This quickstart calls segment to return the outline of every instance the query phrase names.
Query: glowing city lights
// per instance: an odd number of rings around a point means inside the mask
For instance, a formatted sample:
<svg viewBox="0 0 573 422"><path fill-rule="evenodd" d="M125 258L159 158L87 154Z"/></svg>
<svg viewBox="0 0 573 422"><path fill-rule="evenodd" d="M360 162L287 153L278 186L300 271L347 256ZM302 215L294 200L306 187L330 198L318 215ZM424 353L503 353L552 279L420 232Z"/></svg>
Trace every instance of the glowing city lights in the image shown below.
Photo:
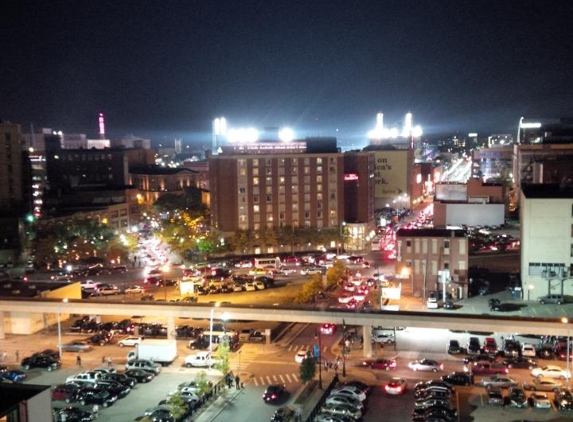
<svg viewBox="0 0 573 422"><path fill-rule="evenodd" d="M257 129L253 128L236 128L232 129L228 129L227 134L227 138L229 142L234 143L244 142L247 143L253 143L257 141L259 137L259 133Z"/></svg>
<svg viewBox="0 0 573 422"><path fill-rule="evenodd" d="M385 128L383 122L383 113L378 113L376 117L376 123L375 128L369 131L367 135L369 139L379 140L384 139L395 139L399 137L408 138L415 137L413 138L421 137L423 133L422 128L418 125L414 126L412 125L413 119L412 113L408 112L405 117L403 127L401 131L397 128Z"/></svg>
<svg viewBox="0 0 573 422"><path fill-rule="evenodd" d="M285 127L280 130L278 135L280 140L284 142L290 142L294 139L295 135L293 130L287 127Z"/></svg>

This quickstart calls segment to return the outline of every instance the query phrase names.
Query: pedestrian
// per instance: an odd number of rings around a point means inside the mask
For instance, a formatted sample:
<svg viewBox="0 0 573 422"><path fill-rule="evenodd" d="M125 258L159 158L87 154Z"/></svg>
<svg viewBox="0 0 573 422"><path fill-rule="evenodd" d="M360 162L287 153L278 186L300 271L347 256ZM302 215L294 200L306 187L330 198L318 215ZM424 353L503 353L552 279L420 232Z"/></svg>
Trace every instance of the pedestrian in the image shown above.
<svg viewBox="0 0 573 422"><path fill-rule="evenodd" d="M236 389L240 389L240 379L239 375L236 375L235 378L235 385Z"/></svg>
<svg viewBox="0 0 573 422"><path fill-rule="evenodd" d="M102 356L101 362L103 366L103 364L104 364L106 359L105 356Z"/></svg>
<svg viewBox="0 0 573 422"><path fill-rule="evenodd" d="M108 359L108 367L112 367L113 365L113 360L111 356L109 356Z"/></svg>
<svg viewBox="0 0 573 422"><path fill-rule="evenodd" d="M1 358L3 362L4 358L4 352L2 352L2 358Z"/></svg>
<svg viewBox="0 0 573 422"><path fill-rule="evenodd" d="M3 351L2 358L3 361L6 361L8 359L8 355L6 351Z"/></svg>
<svg viewBox="0 0 573 422"><path fill-rule="evenodd" d="M19 354L19 350L16 350L15 353L15 358L18 363L20 361Z"/></svg>
<svg viewBox="0 0 573 422"><path fill-rule="evenodd" d="M326 359L324 362L324 368L327 373L328 371L328 362Z"/></svg>
<svg viewBox="0 0 573 422"><path fill-rule="evenodd" d="M78 366L82 366L81 357L78 353L76 360L76 365Z"/></svg>
<svg viewBox="0 0 573 422"><path fill-rule="evenodd" d="M92 410L92 412L95 418L98 418L99 414L99 406L96 404L94 404Z"/></svg>

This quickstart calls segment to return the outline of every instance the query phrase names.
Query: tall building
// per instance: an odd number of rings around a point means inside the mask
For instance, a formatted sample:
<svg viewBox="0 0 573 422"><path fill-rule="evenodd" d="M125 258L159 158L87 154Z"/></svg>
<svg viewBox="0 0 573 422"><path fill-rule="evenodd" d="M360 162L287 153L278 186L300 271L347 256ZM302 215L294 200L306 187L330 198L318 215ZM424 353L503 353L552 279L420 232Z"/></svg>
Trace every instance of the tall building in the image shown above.
<svg viewBox="0 0 573 422"><path fill-rule="evenodd" d="M222 149L222 153L209 159L212 225L227 234L231 234L238 230L259 230L263 228L284 227L338 227L344 221L344 162L342 154L337 152L336 145L319 138L300 142L287 143L277 142L262 142Z"/></svg>

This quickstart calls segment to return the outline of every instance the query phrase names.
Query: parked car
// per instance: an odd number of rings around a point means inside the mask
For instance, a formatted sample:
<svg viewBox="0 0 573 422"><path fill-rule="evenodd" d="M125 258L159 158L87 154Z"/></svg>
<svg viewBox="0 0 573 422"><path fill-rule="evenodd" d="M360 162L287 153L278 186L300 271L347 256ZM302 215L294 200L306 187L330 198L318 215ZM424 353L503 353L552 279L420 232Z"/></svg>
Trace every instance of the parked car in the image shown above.
<svg viewBox="0 0 573 422"><path fill-rule="evenodd" d="M130 377L125 374L113 373L102 373L101 377L99 378L102 380L111 380L116 381L122 384L133 388L137 382L138 381L134 378Z"/></svg>
<svg viewBox="0 0 573 422"><path fill-rule="evenodd" d="M82 405L93 404L97 404L102 406L107 407L111 405L117 400L117 396L105 390L93 388L83 388L78 391L76 395L76 400Z"/></svg>
<svg viewBox="0 0 573 422"><path fill-rule="evenodd" d="M148 372L152 373L157 376L161 371L161 365L155 363L151 361L147 360L135 359L137 360L128 361L125 366L126 370L135 369L141 369Z"/></svg>
<svg viewBox="0 0 573 422"><path fill-rule="evenodd" d="M487 388L497 388L495 387L504 388L508 388L511 386L519 384L515 380L507 376L499 375L491 375L493 376L483 377L481 381L481 385Z"/></svg>
<svg viewBox="0 0 573 422"><path fill-rule="evenodd" d="M65 401L68 403L75 401L75 396L77 392L82 386L76 383L66 383L55 386L52 390L51 395L52 400L60 400Z"/></svg>
<svg viewBox="0 0 573 422"><path fill-rule="evenodd" d="M503 395L502 390L501 388L490 388L487 392L487 404L491 406L502 406L504 403L504 399Z"/></svg>
<svg viewBox="0 0 573 422"><path fill-rule="evenodd" d="M573 410L573 395L569 389L559 390L559 391L555 392L554 398L554 402L555 406L558 410Z"/></svg>
<svg viewBox="0 0 573 422"><path fill-rule="evenodd" d="M555 304L559 305L563 303L565 303L565 299L563 295L557 294L550 294L552 295L547 295L538 297L537 301L541 304Z"/></svg>
<svg viewBox="0 0 573 422"><path fill-rule="evenodd" d="M509 407L520 408L528 408L529 404L525 393L522 387L518 386L519 385L509 386L507 400L507 404Z"/></svg>
<svg viewBox="0 0 573 422"><path fill-rule="evenodd" d="M133 285L126 288L125 291L126 294L143 294L145 290L144 289L144 288L138 285Z"/></svg>
<svg viewBox="0 0 573 422"><path fill-rule="evenodd" d="M462 353L462 349L458 340L450 340L447 347L447 353L450 354L458 354Z"/></svg>
<svg viewBox="0 0 573 422"><path fill-rule="evenodd" d="M478 337L470 337L467 346L467 353L470 354L479 354L481 351L481 346L480 341Z"/></svg>
<svg viewBox="0 0 573 422"><path fill-rule="evenodd" d="M486 353L495 355L498 351L498 346L496 340L492 337L488 337L484 339L483 351Z"/></svg>
<svg viewBox="0 0 573 422"><path fill-rule="evenodd" d="M145 383L149 382L153 380L155 376L152 372L144 371L146 370L141 369L133 368L135 369L130 369L126 370L124 374L128 377L131 378L135 379L138 383Z"/></svg>
<svg viewBox="0 0 573 422"><path fill-rule="evenodd" d="M531 406L531 407L535 408L544 409L551 409L551 402L549 399L548 395L545 393L535 392L531 394L530 395L528 399L528 400Z"/></svg>
<svg viewBox="0 0 573 422"><path fill-rule="evenodd" d="M555 392L559 391L562 387L561 383L552 378L536 378L531 382L525 382L523 386L525 390L538 391L551 391Z"/></svg>
<svg viewBox="0 0 573 422"><path fill-rule="evenodd" d="M138 336L128 336L118 342L118 346L123 347L127 346L130 347L135 347L139 345L144 339L144 337Z"/></svg>
<svg viewBox="0 0 573 422"><path fill-rule="evenodd" d="M0 368L0 377L4 379L12 382L17 383L24 381L27 377L26 373L18 369L9 369L5 367L1 367L3 368Z"/></svg>
<svg viewBox="0 0 573 422"><path fill-rule="evenodd" d="M57 409L53 409L52 418L54 422L66 422L70 421L77 422L88 422L96 420L96 416L91 412L85 411L76 407L71 406L63 408Z"/></svg>

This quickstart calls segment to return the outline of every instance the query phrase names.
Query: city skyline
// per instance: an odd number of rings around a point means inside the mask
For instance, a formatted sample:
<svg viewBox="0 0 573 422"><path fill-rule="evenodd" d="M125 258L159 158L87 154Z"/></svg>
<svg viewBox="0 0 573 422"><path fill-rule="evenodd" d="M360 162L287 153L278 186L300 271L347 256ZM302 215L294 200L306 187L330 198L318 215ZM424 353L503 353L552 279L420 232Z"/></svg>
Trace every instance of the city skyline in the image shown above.
<svg viewBox="0 0 573 422"><path fill-rule="evenodd" d="M567 49L568 23L573 15L573 4L565 1L458 1L422 2L390 0L386 1L271 2L255 0L238 3L225 0L207 1L138 2L127 0L117 4L108 0L81 3L63 0L46 3L9 0L0 22L2 38L9 41L3 47L4 64L0 69L0 118L18 123L97 136L99 112L105 113L109 137L119 137L131 133L156 140L179 138L191 142L209 142L212 118L224 116L235 126L293 126L300 136L335 136L347 143L362 143L376 123L376 113L382 112L388 126L401 126L405 114L412 111L415 124L420 124L427 135L449 132L515 133L520 118L557 118L569 115L573 89L567 81L567 71L573 60Z"/></svg>

